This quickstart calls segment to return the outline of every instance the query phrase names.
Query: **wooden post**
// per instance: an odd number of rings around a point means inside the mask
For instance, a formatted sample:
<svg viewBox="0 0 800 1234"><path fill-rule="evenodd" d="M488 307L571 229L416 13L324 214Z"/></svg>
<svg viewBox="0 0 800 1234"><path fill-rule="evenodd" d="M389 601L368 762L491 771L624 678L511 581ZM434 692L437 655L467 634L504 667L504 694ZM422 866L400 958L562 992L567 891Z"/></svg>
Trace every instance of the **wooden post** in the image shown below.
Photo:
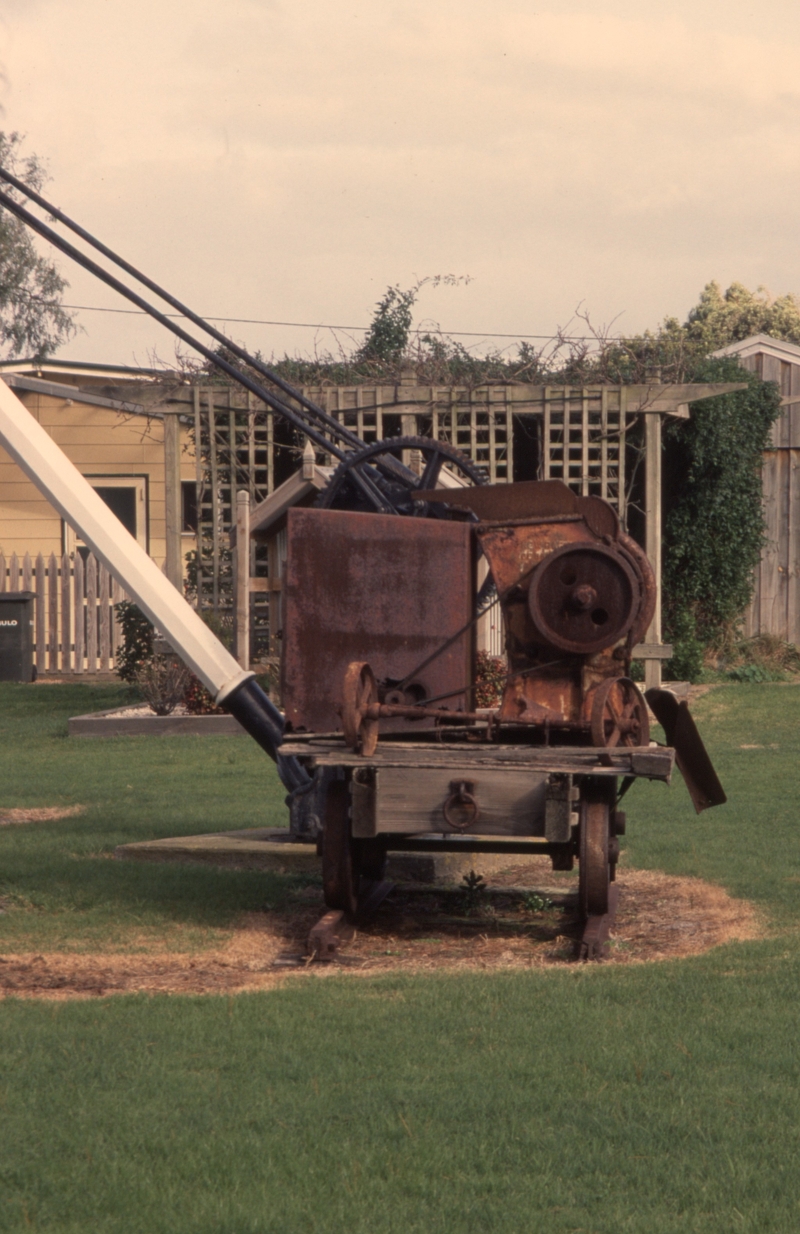
<svg viewBox="0 0 800 1234"><path fill-rule="evenodd" d="M235 611L236 655L239 663L243 669L249 669L250 609L250 496L247 490L239 490L236 495L235 591Z"/></svg>
<svg viewBox="0 0 800 1234"><path fill-rule="evenodd" d="M164 409L164 466L165 488L166 538L166 575L180 593L183 594L183 567L181 542L182 524L180 438L180 424L178 413Z"/></svg>
<svg viewBox="0 0 800 1234"><path fill-rule="evenodd" d="M661 414L645 412L645 501L646 512L645 550L655 574L657 593L655 612L646 636L647 644L661 644L662 639L661 618L662 546L661 469ZM661 659L645 659L645 689L661 688Z"/></svg>

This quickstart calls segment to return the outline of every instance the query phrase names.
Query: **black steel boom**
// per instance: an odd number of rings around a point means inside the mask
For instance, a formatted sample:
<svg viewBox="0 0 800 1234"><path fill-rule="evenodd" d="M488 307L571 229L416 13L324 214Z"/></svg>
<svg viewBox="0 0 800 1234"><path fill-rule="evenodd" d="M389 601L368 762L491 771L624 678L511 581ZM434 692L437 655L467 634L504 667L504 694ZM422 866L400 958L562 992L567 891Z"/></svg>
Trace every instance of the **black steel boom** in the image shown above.
<svg viewBox="0 0 800 1234"><path fill-rule="evenodd" d="M207 361L257 397L322 450L341 462L365 447L363 440L297 389L123 259L10 173L0 167L0 178L32 200L216 340L231 354L296 401L300 409L295 409L281 397L202 342L44 223L6 192L0 191L0 204L55 247L138 307L204 357ZM392 479L411 489L419 486L419 478L398 459L387 456L366 467L353 467L352 474L368 503L379 512L397 513L390 496L376 483L375 470L388 472Z"/></svg>

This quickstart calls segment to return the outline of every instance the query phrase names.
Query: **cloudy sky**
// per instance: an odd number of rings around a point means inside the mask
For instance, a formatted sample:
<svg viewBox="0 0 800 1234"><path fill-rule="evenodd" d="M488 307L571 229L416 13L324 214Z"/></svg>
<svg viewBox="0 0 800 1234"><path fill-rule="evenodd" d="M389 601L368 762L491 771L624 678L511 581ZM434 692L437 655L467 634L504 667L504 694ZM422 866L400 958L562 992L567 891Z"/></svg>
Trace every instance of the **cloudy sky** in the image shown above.
<svg viewBox="0 0 800 1234"><path fill-rule="evenodd" d="M61 208L204 315L286 322L364 325L385 286L438 274L470 276L468 284L422 290L418 314L481 348L491 334L550 334L582 305L595 325L635 331L672 314L683 316L709 279L800 292L797 214L800 201L800 5L784 0L545 0L402 0L135 0L0 0L0 127L27 134L26 148L46 158L52 178L48 193ZM125 364L173 357L173 343L155 324L129 316L81 311L83 331L62 355ZM229 325L237 339L268 354L347 348L358 334L281 325ZM63 260L71 304L118 307L115 295Z"/></svg>

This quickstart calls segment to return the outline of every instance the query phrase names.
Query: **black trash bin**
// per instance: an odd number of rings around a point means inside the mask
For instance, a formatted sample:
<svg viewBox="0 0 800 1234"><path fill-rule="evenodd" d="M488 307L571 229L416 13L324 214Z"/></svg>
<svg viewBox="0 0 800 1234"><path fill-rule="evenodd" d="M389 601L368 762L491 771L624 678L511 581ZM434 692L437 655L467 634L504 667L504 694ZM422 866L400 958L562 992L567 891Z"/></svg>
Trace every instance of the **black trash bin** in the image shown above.
<svg viewBox="0 0 800 1234"><path fill-rule="evenodd" d="M33 630L33 602L35 593L28 591L15 592L0 592L0 681L32 682L36 676L33 660L34 641Z"/></svg>

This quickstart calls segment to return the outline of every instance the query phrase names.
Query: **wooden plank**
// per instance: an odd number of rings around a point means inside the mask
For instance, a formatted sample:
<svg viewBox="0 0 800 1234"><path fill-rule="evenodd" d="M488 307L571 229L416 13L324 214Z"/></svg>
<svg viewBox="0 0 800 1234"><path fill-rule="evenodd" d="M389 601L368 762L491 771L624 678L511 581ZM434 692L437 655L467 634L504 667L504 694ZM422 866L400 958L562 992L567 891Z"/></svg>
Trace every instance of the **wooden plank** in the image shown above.
<svg viewBox="0 0 800 1234"><path fill-rule="evenodd" d="M29 552L26 552L23 562L22 571L22 590L28 591L32 590L32 586L33 574L31 557Z"/></svg>
<svg viewBox="0 0 800 1234"><path fill-rule="evenodd" d="M604 500L608 498L608 392L605 388L601 391L601 430L600 457L601 479L601 496Z"/></svg>
<svg viewBox="0 0 800 1234"><path fill-rule="evenodd" d="M772 632L779 588L778 559L778 515L779 511L778 492L778 451L769 451L763 456L762 485L766 542L762 551L760 577L760 587L758 621L759 633Z"/></svg>
<svg viewBox="0 0 800 1234"><path fill-rule="evenodd" d="M85 637L84 577L84 564L82 555L76 552L74 557L73 574L73 593L75 642L74 655L74 672L81 675L84 671Z"/></svg>
<svg viewBox="0 0 800 1234"><path fill-rule="evenodd" d="M661 414L646 414L645 418L645 471L646 509L645 550L655 575L657 597L653 619L646 634L646 643L661 644L661 588L662 566L661 429ZM647 689L659 688L661 684L661 660L654 657L645 660L645 683Z"/></svg>
<svg viewBox="0 0 800 1234"><path fill-rule="evenodd" d="M99 664L101 671L110 667L110 598L109 575L106 567L100 562L98 569L99 632Z"/></svg>
<svg viewBox="0 0 800 1234"><path fill-rule="evenodd" d="M551 418L551 407L549 395L549 388L545 388L544 405L542 449L542 458L540 464L541 478L546 480L551 477L550 461L551 457L551 435L552 431Z"/></svg>
<svg viewBox="0 0 800 1234"><path fill-rule="evenodd" d="M61 559L60 615L61 633L61 666L63 672L70 672L72 668L71 574L71 564L69 556L65 553Z"/></svg>
<svg viewBox="0 0 800 1234"><path fill-rule="evenodd" d="M59 591L58 569L55 554L51 553L47 568L48 602L48 669L52 672L57 672L59 665L58 605Z"/></svg>
<svg viewBox="0 0 800 1234"><path fill-rule="evenodd" d="M506 480L510 483L514 481L514 447L512 411L509 400L509 388L504 386L506 437Z"/></svg>
<svg viewBox="0 0 800 1234"><path fill-rule="evenodd" d="M485 744L465 745L430 743L402 743L380 742L375 753L367 760L346 748L342 739L313 737L303 740L296 734L283 744L280 751L282 755L310 758L319 766L365 767L419 769L446 769L454 774L463 773L466 778L475 778L480 769L505 768L545 773L615 776L632 774L669 782L674 762L675 751L668 747L598 751L588 747L532 747Z"/></svg>
<svg viewBox="0 0 800 1234"><path fill-rule="evenodd" d="M39 553L36 559L35 576L36 580L35 621L36 655L36 665L39 673L44 673L46 669L46 637L47 617L45 569L43 555Z"/></svg>
<svg viewBox="0 0 800 1234"><path fill-rule="evenodd" d="M376 440L382 440L384 436L383 429L383 390L380 385L376 385L374 392L375 415L376 433Z"/></svg>
<svg viewBox="0 0 800 1234"><path fill-rule="evenodd" d="M204 495L202 451L202 416L200 390L196 385L193 389L194 418L195 430L195 484L197 521L196 544L196 606L198 611L202 611L203 579L202 542L202 506Z"/></svg>
<svg viewBox="0 0 800 1234"><path fill-rule="evenodd" d="M235 635L236 657L242 669L249 669L250 622L250 496L246 490L240 490L236 494L235 592Z"/></svg>
<svg viewBox="0 0 800 1234"><path fill-rule="evenodd" d="M8 591L16 591L20 590L20 572L18 555L13 551L10 559L9 570Z"/></svg>
<svg viewBox="0 0 800 1234"><path fill-rule="evenodd" d="M627 424L628 406L626 393L624 388L619 389L619 427L618 450L618 492L617 496L618 508L618 514L623 527L627 530L626 470L625 463Z"/></svg>
<svg viewBox="0 0 800 1234"><path fill-rule="evenodd" d="M219 493L219 474L217 452L214 394L208 390L207 397L208 433L211 470L212 530L212 602L214 614L218 613L219 599L220 539Z"/></svg>
<svg viewBox="0 0 800 1234"><path fill-rule="evenodd" d="M800 643L800 538L798 534L797 522L800 517L800 451L794 450L787 451L788 467L788 516L787 601L787 641L796 644Z"/></svg>
<svg viewBox="0 0 800 1234"><path fill-rule="evenodd" d="M589 494L589 401L586 388L583 388L581 395L581 494L585 496Z"/></svg>
<svg viewBox="0 0 800 1234"><path fill-rule="evenodd" d="M487 409L489 440L489 467L490 483L497 483L497 456L496 429L494 408L491 399L491 391L487 389Z"/></svg>
<svg viewBox="0 0 800 1234"><path fill-rule="evenodd" d="M378 772L377 792L376 833L399 832L405 834L438 833L451 830L443 817L443 805L451 794L452 771L447 769L415 769L412 776L407 770L385 767ZM478 821L464 834L509 835L544 835L546 775L532 776L529 771L485 769L472 781L474 788L469 791L474 795L480 811Z"/></svg>
<svg viewBox="0 0 800 1234"><path fill-rule="evenodd" d="M634 646L631 652L632 659L642 660L655 659L671 659L674 652L673 646L668 644L641 643Z"/></svg>
<svg viewBox="0 0 800 1234"><path fill-rule="evenodd" d="M778 535L777 553L778 561L778 590L773 619L774 627L771 633L784 640L788 640L789 549L789 522L791 458L788 450L780 450L777 457L778 507L777 525Z"/></svg>
<svg viewBox="0 0 800 1234"><path fill-rule="evenodd" d="M180 423L178 413L163 409L164 439L165 528L167 577L182 595L183 589L183 569L181 536L182 530L181 471Z"/></svg>
<svg viewBox="0 0 800 1234"><path fill-rule="evenodd" d="M85 575L86 589L86 648L87 672L93 674L97 672L97 563L92 553L87 558Z"/></svg>

